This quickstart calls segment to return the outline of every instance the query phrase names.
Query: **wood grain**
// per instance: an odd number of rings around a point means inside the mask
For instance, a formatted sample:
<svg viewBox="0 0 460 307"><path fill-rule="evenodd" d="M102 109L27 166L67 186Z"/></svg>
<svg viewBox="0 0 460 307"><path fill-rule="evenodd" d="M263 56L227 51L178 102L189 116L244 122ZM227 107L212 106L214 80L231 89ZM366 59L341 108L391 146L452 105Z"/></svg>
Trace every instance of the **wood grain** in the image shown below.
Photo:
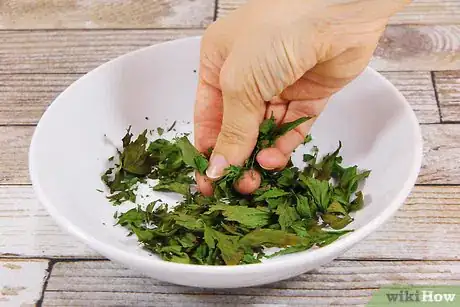
<svg viewBox="0 0 460 307"><path fill-rule="evenodd" d="M56 96L81 75L75 74L68 75L62 74L19 74L12 75L9 74L5 75L0 75L0 125L19 124L36 124L43 113Z"/></svg>
<svg viewBox="0 0 460 307"><path fill-rule="evenodd" d="M186 29L172 30L167 29L163 30L100 30L36 31L0 31L0 41L7 43L0 45L0 58L1 62L0 73L85 73L105 62L123 54L151 45L170 40L201 34L203 30L197 29Z"/></svg>
<svg viewBox="0 0 460 307"><path fill-rule="evenodd" d="M349 259L402 259L425 260L447 260L460 259L460 209L458 205L460 201L460 187L419 186L415 188L407 202L388 223L374 234L345 253L342 258ZM4 239L0 243L0 254L14 254L18 256L37 257L56 257L101 258L97 253L91 250L76 239L59 228L52 219L37 201L30 186L0 186L0 231Z"/></svg>
<svg viewBox="0 0 460 307"><path fill-rule="evenodd" d="M439 123L440 119L431 76L430 72L411 71L407 72L382 72L383 76L387 78L405 97L409 102L414 110L420 123Z"/></svg>
<svg viewBox="0 0 460 307"><path fill-rule="evenodd" d="M445 122L455 121L456 122L460 121L460 70L455 71L434 72L437 93L441 110L442 119Z"/></svg>
<svg viewBox="0 0 460 307"><path fill-rule="evenodd" d="M48 105L52 102L54 98L76 79L82 75L78 74L14 74L0 75L0 125L23 124L36 124ZM439 123L439 116L434 91L429 72L385 72L384 76L388 78L403 94L408 99L421 123Z"/></svg>
<svg viewBox="0 0 460 307"><path fill-rule="evenodd" d="M460 125L448 124L422 125L422 131L424 139L424 160L419 178L417 183L424 184L460 184L460 150ZM3 127L0 126L0 145L4 149L0 151L0 184L26 184L30 183L28 176L27 154L30 141L34 127L9 126Z"/></svg>
<svg viewBox="0 0 460 307"><path fill-rule="evenodd" d="M169 28L180 27L202 27L213 21L215 0L164 0L146 1L130 0L126 1L110 0L39 0L35 1L13 0L5 0L0 2L0 29L50 29L89 28L156 28L165 27Z"/></svg>
<svg viewBox="0 0 460 307"><path fill-rule="evenodd" d="M85 245L59 227L35 198L34 192L31 186L0 186L0 231L1 236L0 245L0 255L17 255L31 257L101 257L94 252Z"/></svg>
<svg viewBox="0 0 460 307"><path fill-rule="evenodd" d="M424 158L418 182L422 184L460 184L460 137L460 125L446 124L444 125L431 125L423 126L422 128L424 144Z"/></svg>
<svg viewBox="0 0 460 307"><path fill-rule="evenodd" d="M375 52L371 65L378 70L391 70L395 71L402 70L451 70L460 69L460 26L454 25L447 25L445 26L389 26L383 35Z"/></svg>
<svg viewBox="0 0 460 307"><path fill-rule="evenodd" d="M323 306L327 305L364 306L370 299L373 292L382 286L396 284L425 285L460 285L460 262L455 261L445 262L413 262L396 261L386 262L364 261L335 261L323 267L289 280L259 287L235 289L200 289L173 285L147 278L130 270L125 269L114 263L105 261L95 261L91 262L70 262L56 263L52 271L44 297L44 305L49 306L127 305L146 306L155 302L155 306L218 306L229 305L233 306L263 304L290 306Z"/></svg>
<svg viewBox="0 0 460 307"><path fill-rule="evenodd" d="M82 30L54 31L0 31L0 41L5 42L0 45L0 74L25 73L84 73L111 59L128 52L157 43L177 38L202 34L203 30L195 29L168 30L100 30L96 31ZM433 27L423 26L390 26L385 33L371 63L374 68L381 71L423 71L460 69L460 26L446 26Z"/></svg>
<svg viewBox="0 0 460 307"><path fill-rule="evenodd" d="M48 274L48 260L38 260L0 259L0 305L5 307L12 306L35 306L35 304L41 297L43 285Z"/></svg>
<svg viewBox="0 0 460 307"><path fill-rule="evenodd" d="M5 127L0 127L0 184L29 183L28 172L28 149L34 129L34 127L7 126Z"/></svg>
<svg viewBox="0 0 460 307"><path fill-rule="evenodd" d="M458 23L458 17L460 13L460 2L456 0L414 0L410 5L390 19L390 24L441 24ZM247 2L247 0L219 0L218 11L218 16L223 17L243 4Z"/></svg>

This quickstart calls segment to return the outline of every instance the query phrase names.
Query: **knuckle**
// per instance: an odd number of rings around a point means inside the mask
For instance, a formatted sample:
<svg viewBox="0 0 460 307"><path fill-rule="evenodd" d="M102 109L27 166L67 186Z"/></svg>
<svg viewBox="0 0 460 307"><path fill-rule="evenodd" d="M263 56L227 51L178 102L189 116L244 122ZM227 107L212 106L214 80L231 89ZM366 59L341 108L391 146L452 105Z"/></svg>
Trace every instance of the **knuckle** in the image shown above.
<svg viewBox="0 0 460 307"><path fill-rule="evenodd" d="M248 142L247 133L246 129L241 125L236 122L232 122L228 123L223 123L221 133L220 131L220 136L224 139L227 144L232 145L244 145Z"/></svg>
<svg viewBox="0 0 460 307"><path fill-rule="evenodd" d="M256 82L255 83L255 78L250 77L246 74L237 74L230 70L225 68L221 71L220 78L220 85L224 96L231 97L232 103L237 100L239 105L244 111L252 113L259 113L259 110L263 107L264 101L263 100ZM244 79L240 77L245 75Z"/></svg>

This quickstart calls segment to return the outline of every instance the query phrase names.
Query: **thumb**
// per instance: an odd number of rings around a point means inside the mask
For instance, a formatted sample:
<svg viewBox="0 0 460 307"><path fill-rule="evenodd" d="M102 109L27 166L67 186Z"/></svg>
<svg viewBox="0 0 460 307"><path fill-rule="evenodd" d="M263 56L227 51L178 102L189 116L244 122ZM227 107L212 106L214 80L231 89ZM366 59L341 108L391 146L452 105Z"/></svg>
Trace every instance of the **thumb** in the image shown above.
<svg viewBox="0 0 460 307"><path fill-rule="evenodd" d="M252 91L248 93L248 89L252 86L243 80L248 80L246 73L236 61L230 56L225 63L220 75L220 81L223 99L223 116L221 129L214 149L210 159L210 164L207 171L207 176L212 179L216 179L224 175L225 169L231 165L236 165L241 166L250 156L256 144L259 130L259 126L265 114L265 103L260 94L256 91Z"/></svg>

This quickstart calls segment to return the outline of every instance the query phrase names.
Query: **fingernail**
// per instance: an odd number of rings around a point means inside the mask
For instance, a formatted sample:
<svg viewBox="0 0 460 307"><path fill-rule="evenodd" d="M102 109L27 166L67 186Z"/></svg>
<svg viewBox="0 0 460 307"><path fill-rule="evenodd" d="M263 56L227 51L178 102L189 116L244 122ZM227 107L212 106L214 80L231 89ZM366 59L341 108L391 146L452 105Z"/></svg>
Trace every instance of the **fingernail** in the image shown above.
<svg viewBox="0 0 460 307"><path fill-rule="evenodd" d="M226 168L229 166L227 161L224 156L217 154L211 156L210 164L207 170L206 169L206 174L209 178L214 179L216 179L222 177Z"/></svg>
<svg viewBox="0 0 460 307"><path fill-rule="evenodd" d="M274 166L273 168L266 167L261 164L259 164L264 170L271 171L275 170Z"/></svg>

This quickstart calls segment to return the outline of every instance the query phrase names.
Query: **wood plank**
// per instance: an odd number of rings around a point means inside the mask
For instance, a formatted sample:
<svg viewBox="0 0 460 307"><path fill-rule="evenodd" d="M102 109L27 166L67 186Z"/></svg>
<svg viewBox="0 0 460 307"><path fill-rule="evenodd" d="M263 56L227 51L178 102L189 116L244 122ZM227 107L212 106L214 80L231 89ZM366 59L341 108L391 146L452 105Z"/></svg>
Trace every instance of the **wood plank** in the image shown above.
<svg viewBox="0 0 460 307"><path fill-rule="evenodd" d="M424 160L418 182L420 184L460 184L460 150L460 125L450 124L433 124L431 125L422 125L422 131L424 139ZM0 184L26 184L30 183L28 176L27 153L34 127L7 126L5 127L0 127L0 145L3 149L0 153Z"/></svg>
<svg viewBox="0 0 460 307"><path fill-rule="evenodd" d="M390 24L441 24L458 23L458 17L460 14L460 2L456 0L413 0L413 2L401 12L400 12L390 19ZM247 2L247 0L219 0L218 11L218 16L222 17L228 14L243 4Z"/></svg>
<svg viewBox="0 0 460 307"><path fill-rule="evenodd" d="M169 28L198 27L205 26L213 21L215 0L196 0L192 1L186 0L130 1L97 0L87 1L63 0L44 0L34 1L12 0L5 0L0 2L0 29L31 29L108 28L154 28L165 27Z"/></svg>
<svg viewBox="0 0 460 307"><path fill-rule="evenodd" d="M47 107L57 95L81 75L77 74L7 74L5 75L0 75L0 125L23 124L36 124ZM384 72L383 75L389 79L405 96L412 106L418 118L421 123L439 123L439 115L435 95L429 72Z"/></svg>
<svg viewBox="0 0 460 307"><path fill-rule="evenodd" d="M44 305L49 306L127 305L146 306L155 302L155 306L218 306L229 305L233 306L261 304L292 306L292 305L311 306L337 305L348 306L362 306L368 302L373 292L382 286L396 284L423 285L460 285L460 262L454 261L449 262L413 261L409 262L399 261L384 262L364 261L335 261L323 267L288 280L264 286L238 289L200 289L173 285L143 277L112 262L101 261L91 262L57 262L53 268L44 297Z"/></svg>
<svg viewBox="0 0 460 307"><path fill-rule="evenodd" d="M3 148L0 152L0 184L30 183L28 176L28 149L33 132L35 127L5 126L0 128L0 148Z"/></svg>
<svg viewBox="0 0 460 307"><path fill-rule="evenodd" d="M0 75L0 125L17 124L36 124L45 110L55 97L74 81L82 75L76 74L67 75L63 74L15 74L13 75L8 74L4 75Z"/></svg>
<svg viewBox="0 0 460 307"><path fill-rule="evenodd" d="M96 31L80 30L58 31L0 31L0 41L6 42L0 45L0 57L2 61L0 68L0 74L25 73L84 73L113 58L136 49L164 41L187 36L199 35L204 31L197 29L181 30L104 30ZM379 71L416 71L449 70L460 69L460 26L447 25L434 27L422 26L390 26L384 34L371 65Z"/></svg>
<svg viewBox="0 0 460 307"><path fill-rule="evenodd" d="M424 156L422 168L418 179L418 183L425 184L460 184L460 137L460 125L448 124L443 125L430 125L422 126L423 137L424 141Z"/></svg>
<svg viewBox="0 0 460 307"><path fill-rule="evenodd" d="M389 222L374 234L345 253L342 258L349 259L403 259L426 260L445 260L460 259L460 209L458 205L460 201L460 187L417 186L406 203ZM4 239L0 243L0 254L14 254L18 256L37 257L83 257L100 258L97 253L92 251L79 241L60 229L37 201L30 186L0 186L0 231Z"/></svg>
<svg viewBox="0 0 460 307"><path fill-rule="evenodd" d="M382 72L382 75L386 77L406 98L414 110L420 123L439 123L440 121L439 113L435 96L435 93L430 72L411 71L409 72Z"/></svg>
<svg viewBox="0 0 460 307"><path fill-rule="evenodd" d="M0 58L2 62L0 73L85 73L105 62L123 54L151 45L170 40L191 36L199 35L204 31L200 29L182 29L174 30L166 29L164 30L103 30L93 31L89 30L45 31L0 31L0 41L8 42L0 45Z"/></svg>
<svg viewBox="0 0 460 307"><path fill-rule="evenodd" d="M370 65L378 70L391 70L395 71L402 70L451 70L460 69L460 26L456 25L447 25L445 26L389 26L384 33L374 54L374 57Z"/></svg>
<svg viewBox="0 0 460 307"><path fill-rule="evenodd" d="M40 299L45 280L48 275L48 260L40 260L0 259L0 305L5 307L28 306L35 306L35 303Z"/></svg>
<svg viewBox="0 0 460 307"><path fill-rule="evenodd" d="M93 251L84 244L60 228L49 215L36 199L33 190L31 186L0 186L0 219L3 221L0 224L0 231L2 239L0 242L0 254L24 256L29 257L100 257L97 253Z"/></svg>
<svg viewBox="0 0 460 307"><path fill-rule="evenodd" d="M455 71L437 72L434 73L436 85L436 90L438 94L439 103L440 105L442 118L444 122L448 122L453 121L457 122L460 121L460 70Z"/></svg>

